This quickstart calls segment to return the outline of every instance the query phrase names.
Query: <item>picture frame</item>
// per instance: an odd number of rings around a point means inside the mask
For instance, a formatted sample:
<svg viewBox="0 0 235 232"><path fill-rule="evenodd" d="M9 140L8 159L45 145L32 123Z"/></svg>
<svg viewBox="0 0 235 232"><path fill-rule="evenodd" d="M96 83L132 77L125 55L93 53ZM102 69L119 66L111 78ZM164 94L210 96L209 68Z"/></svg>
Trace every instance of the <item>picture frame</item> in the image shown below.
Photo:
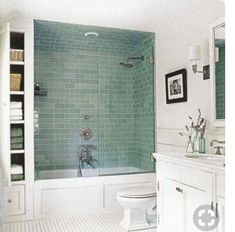
<svg viewBox="0 0 235 232"><path fill-rule="evenodd" d="M182 102L186 102L187 100L187 70L185 69L181 69L167 74L165 76L166 96L166 103L168 104Z"/></svg>

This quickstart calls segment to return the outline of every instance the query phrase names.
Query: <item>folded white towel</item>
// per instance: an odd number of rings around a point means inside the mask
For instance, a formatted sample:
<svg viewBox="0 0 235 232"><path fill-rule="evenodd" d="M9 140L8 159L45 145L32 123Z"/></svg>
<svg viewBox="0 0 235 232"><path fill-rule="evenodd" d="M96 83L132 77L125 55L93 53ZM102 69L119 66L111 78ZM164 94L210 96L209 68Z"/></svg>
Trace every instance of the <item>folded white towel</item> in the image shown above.
<svg viewBox="0 0 235 232"><path fill-rule="evenodd" d="M18 120L22 120L24 118L21 116L10 116L10 120L13 121Z"/></svg>
<svg viewBox="0 0 235 232"><path fill-rule="evenodd" d="M22 102L19 102L14 101L10 102L10 109L22 109Z"/></svg>
<svg viewBox="0 0 235 232"><path fill-rule="evenodd" d="M10 109L10 116L19 116L23 115L23 113L22 109Z"/></svg>
<svg viewBox="0 0 235 232"><path fill-rule="evenodd" d="M11 167L11 173L12 175L19 174L23 174L23 166L18 164L12 164Z"/></svg>

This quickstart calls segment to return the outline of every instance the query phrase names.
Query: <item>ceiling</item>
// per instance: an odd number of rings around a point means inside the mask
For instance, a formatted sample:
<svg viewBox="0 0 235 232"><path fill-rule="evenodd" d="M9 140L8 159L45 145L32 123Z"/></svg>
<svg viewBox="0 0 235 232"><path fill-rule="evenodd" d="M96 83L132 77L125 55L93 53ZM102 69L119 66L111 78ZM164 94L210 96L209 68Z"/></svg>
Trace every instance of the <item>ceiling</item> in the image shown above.
<svg viewBox="0 0 235 232"><path fill-rule="evenodd" d="M156 31L156 28L169 25L178 20L185 20L192 15L199 14L205 10L211 10L220 8L224 11L224 2L221 0L19 0L0 0L0 19L1 21L10 17L20 16L22 15L32 17L38 19L76 23L81 24L102 26L127 29L149 31Z"/></svg>

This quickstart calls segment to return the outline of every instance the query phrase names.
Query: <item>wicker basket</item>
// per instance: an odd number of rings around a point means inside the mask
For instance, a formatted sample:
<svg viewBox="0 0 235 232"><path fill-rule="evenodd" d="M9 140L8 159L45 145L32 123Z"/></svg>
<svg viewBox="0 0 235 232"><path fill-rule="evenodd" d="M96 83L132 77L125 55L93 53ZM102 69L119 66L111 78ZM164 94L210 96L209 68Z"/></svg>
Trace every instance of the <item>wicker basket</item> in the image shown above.
<svg viewBox="0 0 235 232"><path fill-rule="evenodd" d="M18 91L20 90L21 82L22 77L21 74L16 73L14 74L10 74L10 90L13 91Z"/></svg>
<svg viewBox="0 0 235 232"><path fill-rule="evenodd" d="M10 52L10 60L13 61L23 62L24 60L24 50L18 49L11 49Z"/></svg>

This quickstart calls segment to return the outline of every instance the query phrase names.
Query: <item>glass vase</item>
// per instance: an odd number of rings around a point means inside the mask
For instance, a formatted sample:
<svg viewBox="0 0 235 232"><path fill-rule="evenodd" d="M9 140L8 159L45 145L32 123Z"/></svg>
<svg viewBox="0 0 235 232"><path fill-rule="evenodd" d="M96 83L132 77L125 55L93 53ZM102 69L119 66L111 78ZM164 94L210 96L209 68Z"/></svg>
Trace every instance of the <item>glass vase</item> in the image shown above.
<svg viewBox="0 0 235 232"><path fill-rule="evenodd" d="M193 153L194 152L194 148L193 143L191 138L190 136L187 144L186 151L188 153Z"/></svg>
<svg viewBox="0 0 235 232"><path fill-rule="evenodd" d="M199 140L199 153L206 153L206 141L204 137L200 137Z"/></svg>
<svg viewBox="0 0 235 232"><path fill-rule="evenodd" d="M199 138L198 134L194 137L193 148L194 152L199 152Z"/></svg>

